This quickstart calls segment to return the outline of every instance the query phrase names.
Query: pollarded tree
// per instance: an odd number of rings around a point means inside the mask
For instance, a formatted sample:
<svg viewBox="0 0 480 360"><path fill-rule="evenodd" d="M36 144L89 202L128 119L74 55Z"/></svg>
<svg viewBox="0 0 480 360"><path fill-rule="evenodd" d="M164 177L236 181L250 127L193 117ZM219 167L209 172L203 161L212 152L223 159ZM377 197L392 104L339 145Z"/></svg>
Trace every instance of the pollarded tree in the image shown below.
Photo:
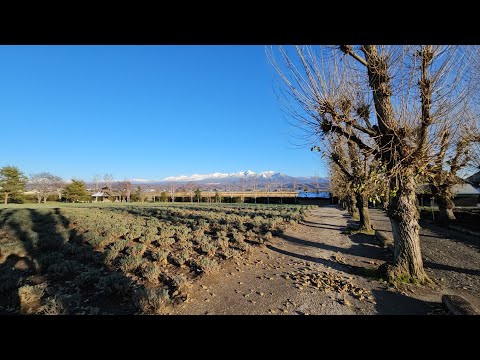
<svg viewBox="0 0 480 360"><path fill-rule="evenodd" d="M379 185L382 180L382 174L381 167L377 161L367 153L362 151L353 143L347 142L347 151L345 151L344 141L341 137L335 136L329 136L329 146L323 149L327 153L336 170L340 171L342 175L343 185L348 201L352 204L354 199L357 210L353 212L358 214L360 225L358 230L368 232L373 231L368 209L368 199L376 195ZM337 188L342 185L337 183Z"/></svg>
<svg viewBox="0 0 480 360"><path fill-rule="evenodd" d="M75 179L72 179L72 182L68 184L64 187L63 196L66 200L66 201L75 202L84 200L85 201L89 199L89 195L86 191L86 185L84 181Z"/></svg>
<svg viewBox="0 0 480 360"><path fill-rule="evenodd" d="M34 187L37 193L38 204L43 201L45 204L49 195L56 193L65 185L61 177L52 174L47 172L43 172L39 173L30 175L30 182Z"/></svg>
<svg viewBox="0 0 480 360"><path fill-rule="evenodd" d="M394 241L394 261L386 270L390 279L399 278L422 282L429 280L423 268L419 236L419 215L416 203L416 189L418 177L425 174L440 144L442 132L453 128L452 120L462 120L457 114L467 107L475 87L469 76L469 57L464 55L470 50L466 47L435 46L427 45L412 46L342 45L337 47L321 47L317 50L309 46L295 47L295 56L290 56L285 48L280 48L281 65L276 60L272 50L270 58L283 83L282 92L288 100L288 110L299 121L299 125L317 137L334 133L357 145L361 150L375 157L382 165L389 180L389 201L388 214L391 222ZM348 98L353 105L349 113L342 112L342 103ZM372 141L364 142L361 136L367 137ZM348 132L347 125L354 130Z"/></svg>
<svg viewBox="0 0 480 360"><path fill-rule="evenodd" d="M0 168L0 192L4 194L4 204L7 204L9 196L12 197L21 193L25 188L28 179L17 167L8 165Z"/></svg>
<svg viewBox="0 0 480 360"><path fill-rule="evenodd" d="M480 137L472 127L457 130L453 135L447 130L442 134L440 148L437 155L426 173L426 176L431 186L432 194L438 199L439 212L438 221L444 224L448 224L456 219L453 212L455 205L453 201L454 195L452 191L452 186L461 183L461 179L457 175L458 171L466 167L472 160L471 148L474 143L480 141ZM451 141L452 136L457 139Z"/></svg>

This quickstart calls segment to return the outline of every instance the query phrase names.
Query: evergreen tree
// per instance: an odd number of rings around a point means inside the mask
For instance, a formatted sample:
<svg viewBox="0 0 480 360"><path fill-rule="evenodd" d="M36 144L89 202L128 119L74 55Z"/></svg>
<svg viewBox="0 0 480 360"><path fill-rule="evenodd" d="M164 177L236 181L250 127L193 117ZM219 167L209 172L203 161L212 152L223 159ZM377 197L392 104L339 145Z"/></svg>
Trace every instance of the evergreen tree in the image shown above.
<svg viewBox="0 0 480 360"><path fill-rule="evenodd" d="M164 191L162 191L160 195L160 201L163 202L167 202L167 193Z"/></svg>
<svg viewBox="0 0 480 360"><path fill-rule="evenodd" d="M65 201L76 202L82 200L86 200L90 199L86 191L86 187L85 183L81 180L72 179L72 182L64 187L63 197L67 200Z"/></svg>
<svg viewBox="0 0 480 360"><path fill-rule="evenodd" d="M28 180L26 176L16 167L7 165L0 169L0 192L4 194L4 204L7 204L9 196L14 197L19 195L25 190L25 186Z"/></svg>

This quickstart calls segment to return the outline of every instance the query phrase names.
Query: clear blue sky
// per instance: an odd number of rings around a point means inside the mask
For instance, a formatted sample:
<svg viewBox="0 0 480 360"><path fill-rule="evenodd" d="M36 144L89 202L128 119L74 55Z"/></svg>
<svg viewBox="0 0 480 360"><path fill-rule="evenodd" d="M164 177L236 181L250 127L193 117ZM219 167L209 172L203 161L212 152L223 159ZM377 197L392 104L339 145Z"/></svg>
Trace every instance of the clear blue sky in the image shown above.
<svg viewBox="0 0 480 360"><path fill-rule="evenodd" d="M74 177L89 180L95 174L112 173L115 179L132 178L161 179L167 176L186 175L200 173L275 170L295 176L319 174L326 177L326 170L318 155L310 152L308 148L297 148L298 141L290 134L293 129L281 111L274 92L274 71L267 61L264 46L0 46L0 166L8 164L16 165L27 174L43 171L48 171L67 179Z"/></svg>

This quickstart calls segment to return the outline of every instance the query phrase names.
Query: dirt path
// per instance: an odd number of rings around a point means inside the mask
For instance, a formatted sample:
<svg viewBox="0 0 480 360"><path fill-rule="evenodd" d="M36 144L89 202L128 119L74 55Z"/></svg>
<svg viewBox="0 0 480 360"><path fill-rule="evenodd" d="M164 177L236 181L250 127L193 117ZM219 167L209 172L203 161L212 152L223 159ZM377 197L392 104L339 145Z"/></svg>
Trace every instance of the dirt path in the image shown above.
<svg viewBox="0 0 480 360"><path fill-rule="evenodd" d="M440 297L432 288L421 292L407 286L399 290L389 289L385 284L366 276L387 259L388 253L377 245L372 236L360 234L348 235L342 233L351 221L346 213L335 207L323 207L312 210L306 221L295 229L290 229L281 236L273 239L266 247L253 249L245 260L235 260L224 264L218 273L204 276L200 281L192 285L191 295L188 301L174 311L175 314L424 314L441 312Z"/></svg>

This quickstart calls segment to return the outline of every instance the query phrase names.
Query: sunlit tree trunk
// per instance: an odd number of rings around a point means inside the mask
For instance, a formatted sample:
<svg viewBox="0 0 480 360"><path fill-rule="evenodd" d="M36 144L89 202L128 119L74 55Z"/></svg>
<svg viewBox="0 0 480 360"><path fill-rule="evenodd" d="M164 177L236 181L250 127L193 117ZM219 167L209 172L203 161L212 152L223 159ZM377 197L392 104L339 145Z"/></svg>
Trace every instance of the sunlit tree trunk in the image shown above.
<svg viewBox="0 0 480 360"><path fill-rule="evenodd" d="M434 187L433 191L434 195L436 195L438 203L439 208L439 212L438 221L441 223L446 225L456 220L456 218L453 211L455 207L453 200L454 196L449 185L443 185L442 186Z"/></svg>
<svg viewBox="0 0 480 360"><path fill-rule="evenodd" d="M372 230L372 226L370 220L368 208L368 201L365 195L363 194L357 194L356 196L358 212L359 214L360 225L359 230L364 231L371 232Z"/></svg>
<svg viewBox="0 0 480 360"><path fill-rule="evenodd" d="M406 176L398 176L398 192L390 200L390 207L389 212L394 240L394 264L388 268L387 273L390 279L405 280L412 280L422 282L429 280L424 270L420 246L419 227L419 213L416 204L416 183L412 173L407 173Z"/></svg>

